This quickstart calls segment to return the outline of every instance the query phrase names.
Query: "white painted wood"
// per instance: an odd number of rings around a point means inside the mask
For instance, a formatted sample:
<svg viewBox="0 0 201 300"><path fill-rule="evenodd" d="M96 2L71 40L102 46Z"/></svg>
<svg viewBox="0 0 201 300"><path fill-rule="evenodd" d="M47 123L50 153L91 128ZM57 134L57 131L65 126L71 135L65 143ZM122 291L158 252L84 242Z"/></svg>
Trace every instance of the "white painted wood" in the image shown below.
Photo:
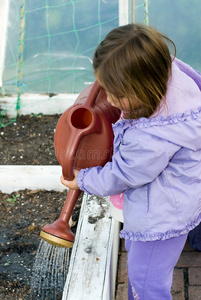
<svg viewBox="0 0 201 300"><path fill-rule="evenodd" d="M35 166L30 165L28 166L22 165L24 166L14 165L0 165L0 190L4 193L11 193L23 189L28 189L35 190L40 189L49 190L62 191L66 189L66 187L60 183L60 177L62 173L61 165L55 166L43 166L39 165Z"/></svg>
<svg viewBox="0 0 201 300"><path fill-rule="evenodd" d="M132 0L132 14L131 19L132 23L135 23L135 0Z"/></svg>
<svg viewBox="0 0 201 300"><path fill-rule="evenodd" d="M21 96L20 109L20 115L38 114L42 113L48 115L56 114L60 114L73 105L75 101L79 94L58 94L54 96L50 97L46 94L24 94ZM6 115L10 118L15 118L17 114L16 108L17 94L12 96L5 96L4 98L0 98L0 106L1 110L3 110L5 115Z"/></svg>
<svg viewBox="0 0 201 300"><path fill-rule="evenodd" d="M119 243L119 239L120 223L109 215L111 219L111 231L108 236L109 240L109 246L110 244L108 251L109 258L107 262L107 267L105 279L104 290L103 297L99 299L106 300L111 300L115 299L116 282L117 268L118 261Z"/></svg>
<svg viewBox="0 0 201 300"><path fill-rule="evenodd" d="M125 25L129 23L129 1L131 0L119 0L119 26Z"/></svg>
<svg viewBox="0 0 201 300"><path fill-rule="evenodd" d="M114 229L113 236L112 253L110 269L110 279L112 291L112 298L109 298L114 300L115 299L116 281L118 261L119 249L119 243L120 241L119 234L121 226L121 222L118 221L113 218L111 219L113 219Z"/></svg>
<svg viewBox="0 0 201 300"><path fill-rule="evenodd" d="M107 197L100 197L84 195L77 230L75 242L72 252L69 270L62 300L110 300L114 299L114 295L116 279L116 273L118 253L119 231L119 223L114 220L108 213L109 205L109 201Z"/></svg>
<svg viewBox="0 0 201 300"><path fill-rule="evenodd" d="M0 35L1 39L0 52L0 88L2 85L2 78L4 63L5 56L6 42L6 37L8 22L8 16L10 0L0 0Z"/></svg>

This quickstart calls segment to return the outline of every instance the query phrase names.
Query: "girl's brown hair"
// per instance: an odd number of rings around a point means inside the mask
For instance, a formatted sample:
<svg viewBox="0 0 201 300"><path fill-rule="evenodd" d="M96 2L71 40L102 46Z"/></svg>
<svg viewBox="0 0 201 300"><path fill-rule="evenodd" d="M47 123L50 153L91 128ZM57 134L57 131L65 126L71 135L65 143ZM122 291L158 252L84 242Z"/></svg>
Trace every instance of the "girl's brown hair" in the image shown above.
<svg viewBox="0 0 201 300"><path fill-rule="evenodd" d="M130 107L130 111L126 113L125 118L133 119L137 119L141 117L148 117L152 115L163 101L166 93L168 80L171 73L171 68L172 58L167 43L170 43L173 47L175 57L176 51L176 47L172 41L154 28L140 24L130 24L113 29L98 46L94 54L93 63L95 74L106 91L121 103L121 98L124 97L129 100ZM135 103L134 106L133 99ZM135 108L137 103L137 108Z"/></svg>

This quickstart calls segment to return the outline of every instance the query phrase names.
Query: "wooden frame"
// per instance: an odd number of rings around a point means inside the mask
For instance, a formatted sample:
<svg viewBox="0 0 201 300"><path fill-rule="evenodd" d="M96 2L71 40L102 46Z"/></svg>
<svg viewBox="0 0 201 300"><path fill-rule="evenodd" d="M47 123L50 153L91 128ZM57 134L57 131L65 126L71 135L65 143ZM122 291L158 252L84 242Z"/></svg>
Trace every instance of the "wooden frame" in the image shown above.
<svg viewBox="0 0 201 300"><path fill-rule="evenodd" d="M109 216L109 202L107 197L101 198L100 197L84 195L77 230L75 242L71 256L70 266L63 294L62 300L111 300L115 298L116 275L117 267L119 243L119 223ZM102 204L100 206L100 200Z"/></svg>

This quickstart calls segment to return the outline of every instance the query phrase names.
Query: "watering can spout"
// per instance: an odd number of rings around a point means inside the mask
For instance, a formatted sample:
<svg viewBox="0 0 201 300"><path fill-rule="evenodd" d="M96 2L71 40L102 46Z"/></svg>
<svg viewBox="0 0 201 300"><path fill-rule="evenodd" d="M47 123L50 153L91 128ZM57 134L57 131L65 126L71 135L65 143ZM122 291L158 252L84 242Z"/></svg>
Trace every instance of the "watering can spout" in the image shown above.
<svg viewBox="0 0 201 300"><path fill-rule="evenodd" d="M68 109L63 113L58 122L55 133L54 141L55 147L55 151L58 161L62 167L63 176L68 180L73 180L73 169L75 168L79 170L96 166L104 166L111 158L113 146L113 138L112 123L115 123L119 119L120 111L110 105L107 101L107 97L104 91L100 86L96 80L93 85L88 87L83 91L82 91L72 107ZM54 246L63 247L72 247L74 242L74 234L72 233L69 225L69 221L76 202L81 192L80 190L73 191L69 189L67 196L62 212L58 220L51 224L43 227L40 234L41 237Z"/></svg>
<svg viewBox="0 0 201 300"><path fill-rule="evenodd" d="M49 243L55 246L60 247L64 247L71 248L73 245L75 237L71 230L69 223L70 218L76 202L81 192L80 190L71 190L71 188L68 192L62 211L58 220L51 224L48 224L43 227L41 231L40 236Z"/></svg>

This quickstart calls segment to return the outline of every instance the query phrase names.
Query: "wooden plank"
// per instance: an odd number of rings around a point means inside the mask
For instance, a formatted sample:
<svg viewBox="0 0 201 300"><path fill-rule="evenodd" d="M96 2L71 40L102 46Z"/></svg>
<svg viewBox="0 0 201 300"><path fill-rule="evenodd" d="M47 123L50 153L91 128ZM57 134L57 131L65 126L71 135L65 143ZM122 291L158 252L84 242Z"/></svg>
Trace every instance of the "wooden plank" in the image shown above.
<svg viewBox="0 0 201 300"><path fill-rule="evenodd" d="M71 260L68 274L66 284L64 288L63 296L62 300L110 300L114 299L116 276L116 271L118 255L119 235L119 223L109 216L109 201L107 197L87 196L86 194L83 198L82 207L80 214L76 237L71 256Z"/></svg>
<svg viewBox="0 0 201 300"><path fill-rule="evenodd" d="M32 113L36 114L40 114L40 113L48 115L57 114L61 114L72 105L73 105L75 101L79 94L57 94L51 97L47 94L24 94L21 96L21 100L20 115L28 115ZM0 107L4 114L11 118L15 118L17 113L16 109L17 95L13 95L11 96L5 96L4 98L0 98Z"/></svg>
<svg viewBox="0 0 201 300"><path fill-rule="evenodd" d="M114 230L113 228L113 240L111 257L110 270L110 280L111 284L110 284L112 291L112 297L109 299L115 299L116 284L117 274L118 259L119 251L119 244L120 240L119 235L121 226L121 222L118 221L113 218L112 218Z"/></svg>
<svg viewBox="0 0 201 300"><path fill-rule="evenodd" d="M56 166L30 165L29 166L25 165L0 165L0 190L5 193L11 193L18 190L25 189L37 190L38 189L61 191L66 190L66 187L60 183L60 177L62 173L61 165Z"/></svg>
<svg viewBox="0 0 201 300"><path fill-rule="evenodd" d="M129 22L129 1L127 0L119 0L119 26L128 24Z"/></svg>

